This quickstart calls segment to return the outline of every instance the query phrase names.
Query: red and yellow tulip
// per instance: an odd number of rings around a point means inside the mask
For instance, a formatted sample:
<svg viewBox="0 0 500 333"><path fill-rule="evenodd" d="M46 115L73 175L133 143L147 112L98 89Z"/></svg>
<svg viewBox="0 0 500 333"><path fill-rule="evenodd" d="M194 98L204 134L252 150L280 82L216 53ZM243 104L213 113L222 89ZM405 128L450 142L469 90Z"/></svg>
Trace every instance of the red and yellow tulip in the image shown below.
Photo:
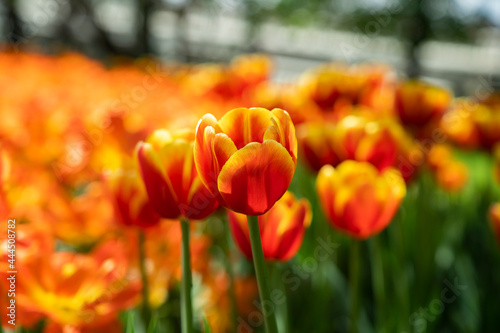
<svg viewBox="0 0 500 333"><path fill-rule="evenodd" d="M261 108L238 108L228 112L219 121L210 114L204 115L197 126L194 150L194 156L197 169L204 184L213 194L222 206L246 215L260 215L268 211L285 192L290 184L296 168L297 158L297 142L294 126L287 112L280 109L275 109L271 111Z"/></svg>
<svg viewBox="0 0 500 333"><path fill-rule="evenodd" d="M311 223L312 213L309 202L305 199L297 200L292 193L287 191L281 199L266 213L258 217L262 242L262 247L265 258L270 261L287 261L293 257L299 249L303 239L306 230ZM246 216L232 211L228 211L228 216L232 234L235 241L241 251L248 259L252 259L252 255L250 239Z"/></svg>
<svg viewBox="0 0 500 333"><path fill-rule="evenodd" d="M337 168L327 165L322 168L317 176L316 186L321 205L324 212L333 226L351 236L360 239L366 239L381 232L391 221L406 193L406 187L399 171L391 168L386 169L380 175L374 166L366 162L344 161Z"/></svg>
<svg viewBox="0 0 500 333"><path fill-rule="evenodd" d="M192 133L180 132L173 135L165 130L157 130L150 136L146 142L140 142L136 149L140 172L151 204L158 214L163 218L174 219L181 217L197 220L207 218L217 207L217 201L202 183L194 164Z"/></svg>
<svg viewBox="0 0 500 333"><path fill-rule="evenodd" d="M118 222L126 226L150 227L160 222L160 217L153 208L148 198L140 177L135 169L120 169L111 171L104 174L104 180L109 190L111 200L113 204Z"/></svg>
<svg viewBox="0 0 500 333"><path fill-rule="evenodd" d="M417 81L409 81L399 84L396 90L395 108L399 117L403 124L410 126L424 126L434 118L440 117L448 108L452 100L452 96L450 92L444 89L421 82Z"/></svg>

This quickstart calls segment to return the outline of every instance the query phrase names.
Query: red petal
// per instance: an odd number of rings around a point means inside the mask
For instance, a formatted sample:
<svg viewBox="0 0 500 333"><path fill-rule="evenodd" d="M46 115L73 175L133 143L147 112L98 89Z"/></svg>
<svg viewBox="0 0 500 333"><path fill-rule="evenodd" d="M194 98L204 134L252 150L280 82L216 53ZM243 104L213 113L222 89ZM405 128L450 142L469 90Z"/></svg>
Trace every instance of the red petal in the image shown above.
<svg viewBox="0 0 500 333"><path fill-rule="evenodd" d="M261 144L257 143L251 143L239 150L231 156L222 169L218 179L218 187L226 206L230 209L246 215L260 215L268 211L280 197L284 194L291 182L295 169L295 164L287 150L279 143L273 140L268 140Z"/></svg>

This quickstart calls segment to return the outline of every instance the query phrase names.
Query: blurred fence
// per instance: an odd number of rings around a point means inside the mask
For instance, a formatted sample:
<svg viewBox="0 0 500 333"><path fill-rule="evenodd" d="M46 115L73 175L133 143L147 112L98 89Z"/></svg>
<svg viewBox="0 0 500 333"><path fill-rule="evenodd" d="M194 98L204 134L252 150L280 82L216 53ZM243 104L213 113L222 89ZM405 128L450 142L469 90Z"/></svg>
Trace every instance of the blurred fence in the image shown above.
<svg viewBox="0 0 500 333"><path fill-rule="evenodd" d="M271 20L252 25L243 12L237 10L237 2L226 0L224 6L218 1L202 5L187 6L188 1L162 1L160 6L138 8L135 1L90 1L92 6L81 9L82 5L89 2L82 0L25 0L12 2L18 15L18 32L13 34L12 24L6 24L9 20L7 6L0 7L2 42L25 44L39 43L47 51L47 45L56 45L57 50L61 50L61 44L68 44L69 49L77 49L95 57L101 57L98 43L104 44L104 49L112 48L114 53L135 56L142 54L141 50L152 53L166 60L176 60L192 62L227 61L237 54L248 52L264 52L275 56L277 67L274 79L278 81L293 80L306 69L326 61L342 61L353 62L372 61L391 64L403 75L411 65L410 43L392 36L391 16L401 7L394 6L386 8L386 15L380 13L361 27L346 32L312 25L304 26L290 26ZM459 95L474 95L475 90L498 88L500 84L500 30L495 28L485 28L476 36L474 44L463 44L447 42L425 41L418 46L414 55L420 65L419 75L451 88ZM146 20L135 14L145 9L147 22L144 33L137 33Z"/></svg>

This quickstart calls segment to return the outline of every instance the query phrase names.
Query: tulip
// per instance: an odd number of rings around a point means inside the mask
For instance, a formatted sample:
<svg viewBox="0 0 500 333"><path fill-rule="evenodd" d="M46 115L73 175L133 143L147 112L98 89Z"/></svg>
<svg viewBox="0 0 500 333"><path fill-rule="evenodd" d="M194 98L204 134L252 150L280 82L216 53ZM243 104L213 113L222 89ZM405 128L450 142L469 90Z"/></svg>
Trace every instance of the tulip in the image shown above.
<svg viewBox="0 0 500 333"><path fill-rule="evenodd" d="M446 135L457 144L466 148L474 148L479 145L480 135L479 131L474 121L474 114L485 114L485 107L467 98L457 98L449 111L445 113L440 122L440 126Z"/></svg>
<svg viewBox="0 0 500 333"><path fill-rule="evenodd" d="M404 138L404 132L398 124L389 120L372 120L367 117L359 115L350 115L340 120L336 126L334 134L337 154L341 160L348 160L365 161L370 163L380 170L383 170L395 164L400 143Z"/></svg>
<svg viewBox="0 0 500 333"><path fill-rule="evenodd" d="M449 145L441 144L436 144L431 147L427 156L427 163L432 171L436 171L449 161L452 159L452 150Z"/></svg>
<svg viewBox="0 0 500 333"><path fill-rule="evenodd" d="M183 279L181 295L182 307L181 318L183 332L192 332L193 327L191 297L191 269L189 247L189 219L203 219L212 213L217 207L217 202L210 192L204 186L195 168L193 157L193 143L189 132L179 132L173 136L165 130L156 130L146 143L140 142L137 146L136 151L142 178L152 205L159 215L165 218L174 219L181 217L182 245L182 275ZM144 243L143 236L139 242Z"/></svg>
<svg viewBox="0 0 500 333"><path fill-rule="evenodd" d="M437 183L444 189L449 192L454 192L460 190L466 184L468 177L468 170L465 164L454 159L452 155L452 150L449 146L441 144L442 145L435 145L431 148L427 157L427 162L436 179Z"/></svg>
<svg viewBox="0 0 500 333"><path fill-rule="evenodd" d="M117 169L118 170L108 171L103 177L110 193L111 200L114 206L117 219L122 225L129 226L137 226L139 261L139 265L142 281L142 314L144 323L149 323L150 319L149 282L147 276L145 258L145 249L143 229L154 226L160 222L160 217L153 208L148 199L144 186L140 181L140 177L134 169L129 170Z"/></svg>
<svg viewBox="0 0 500 333"><path fill-rule="evenodd" d="M141 228L150 227L159 223L160 217L153 208L148 199L144 186L141 182L140 177L135 170L120 170L108 171L103 177L109 189L110 195L114 206L117 219L122 225L129 226L137 226Z"/></svg>
<svg viewBox="0 0 500 333"><path fill-rule="evenodd" d="M177 219L182 216L189 219L198 220L206 218L217 208L217 202L203 184L196 170L193 159L193 143L189 139L189 134L183 133L178 133L173 136L166 130L156 130L147 141L138 143L136 150L141 175L152 206L162 218Z"/></svg>
<svg viewBox="0 0 500 333"><path fill-rule="evenodd" d="M262 242L264 257L269 261L288 261L296 254L300 247L306 230L311 223L312 215L310 204L306 199L297 200L292 193L287 191L283 197L266 213L258 217ZM228 216L232 234L241 252L252 261L252 253L246 216L228 210Z"/></svg>
<svg viewBox="0 0 500 333"><path fill-rule="evenodd" d="M350 161L344 161L335 169L330 165L325 166L320 170L316 183L316 187L322 208L332 225L338 229L357 239L366 239L381 232L391 221L406 193L405 183L399 171L389 168L378 174L377 169L369 163Z"/></svg>
<svg viewBox="0 0 500 333"><path fill-rule="evenodd" d="M449 192L455 192L463 188L466 183L468 179L468 171L467 167L464 163L454 160L449 160L444 163L436 172L436 179L439 185L445 190Z"/></svg>
<svg viewBox="0 0 500 333"><path fill-rule="evenodd" d="M316 172L320 170L322 166L329 164L335 166L341 161L336 150L335 137L335 126L331 123L315 123L309 122L301 124L297 127L297 136L300 153L303 161L311 169Z"/></svg>
<svg viewBox="0 0 500 333"><path fill-rule="evenodd" d="M249 235L261 300L263 302L270 301L270 294L257 216L266 213L281 198L288 188L295 172L297 160L297 142L294 126L288 113L281 109L268 110L261 108L238 108L230 111L218 121L213 115L207 114L199 121L196 131L194 151L196 166L203 182L217 199L221 205L238 213L248 215ZM274 314L265 309L264 315L267 331L271 333L277 332L276 322Z"/></svg>
<svg viewBox="0 0 500 333"><path fill-rule="evenodd" d="M117 320L120 312L136 304L140 284L138 280L130 276L130 262L125 253L125 244L112 240L101 245L90 253L84 254L65 251L38 254L38 259L19 263L23 272L22 278L19 278L16 292L20 310L30 314L26 319L40 315L46 316L48 325L59 327L52 332L86 331L99 332L113 332L118 331Z"/></svg>
<svg viewBox="0 0 500 333"><path fill-rule="evenodd" d="M316 186L321 205L324 212L333 226L352 237L350 253L349 273L351 300L351 332L357 332L357 322L359 306L360 254L360 240L366 239L379 233L389 224L406 193L405 183L399 171L392 168L386 168L380 175L374 166L367 162L343 161L336 169L329 165L324 166L320 171L317 178Z"/></svg>
<svg viewBox="0 0 500 333"><path fill-rule="evenodd" d="M442 116L449 106L452 98L451 93L444 89L436 87L417 81L409 81L400 84L396 90L395 108L403 124L413 126L422 126L426 124L434 118Z"/></svg>
<svg viewBox="0 0 500 333"><path fill-rule="evenodd" d="M458 99L451 110L442 118L441 125L444 131L453 141L462 146L469 148L481 147L488 150L492 150L496 143L500 142L500 134L499 130L500 124L500 119L499 115L500 105L496 100L495 94L486 99L481 101L473 100L469 98Z"/></svg>
<svg viewBox="0 0 500 333"><path fill-rule="evenodd" d="M299 86L303 94L312 100L327 113L336 110L339 105L344 104L362 104L373 107L383 107L387 104L382 100L377 100L376 94L382 90L387 90L387 81L390 79L391 71L383 66L366 64L362 65L352 66L342 63L331 63L319 66L305 73L299 81ZM389 95L384 91L383 99L391 101L391 91L388 91Z"/></svg>
<svg viewBox="0 0 500 333"><path fill-rule="evenodd" d="M230 111L218 121L213 115L207 114L199 121L196 132L194 151L195 162L201 179L205 185L217 199L222 206L239 213L252 216L265 214L285 192L290 184L296 168L297 158L297 143L294 126L287 112L280 109L275 109L271 111L261 108L239 108Z"/></svg>

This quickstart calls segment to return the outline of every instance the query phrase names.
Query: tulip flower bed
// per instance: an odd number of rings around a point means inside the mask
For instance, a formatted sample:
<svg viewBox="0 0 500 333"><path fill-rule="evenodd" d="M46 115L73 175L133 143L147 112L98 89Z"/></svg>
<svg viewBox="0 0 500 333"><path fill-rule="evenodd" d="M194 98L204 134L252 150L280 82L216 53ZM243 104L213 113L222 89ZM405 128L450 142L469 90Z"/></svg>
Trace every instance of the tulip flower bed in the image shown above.
<svg viewBox="0 0 500 333"><path fill-rule="evenodd" d="M0 310L3 330L26 332L463 332L496 332L500 283L500 210L498 182L500 175L500 94L456 98L445 88L398 78L390 67L374 64L324 64L288 84L271 82L272 61L264 55L243 55L226 64L163 64L147 59L108 67L73 53L54 57L32 54L0 53L0 217L1 221Z"/></svg>

